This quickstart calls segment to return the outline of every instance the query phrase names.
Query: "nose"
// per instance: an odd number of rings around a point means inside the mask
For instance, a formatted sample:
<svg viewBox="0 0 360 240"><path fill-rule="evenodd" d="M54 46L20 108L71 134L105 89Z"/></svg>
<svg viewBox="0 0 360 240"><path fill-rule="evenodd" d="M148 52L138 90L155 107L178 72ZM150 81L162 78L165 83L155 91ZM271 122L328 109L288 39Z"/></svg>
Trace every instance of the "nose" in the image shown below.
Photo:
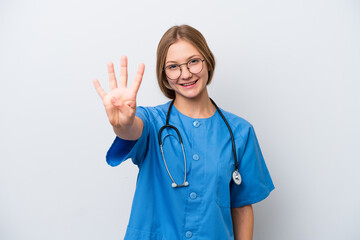
<svg viewBox="0 0 360 240"><path fill-rule="evenodd" d="M180 78L187 79L191 78L192 77L192 73L189 70L186 64L182 65L180 65L180 69L181 73Z"/></svg>

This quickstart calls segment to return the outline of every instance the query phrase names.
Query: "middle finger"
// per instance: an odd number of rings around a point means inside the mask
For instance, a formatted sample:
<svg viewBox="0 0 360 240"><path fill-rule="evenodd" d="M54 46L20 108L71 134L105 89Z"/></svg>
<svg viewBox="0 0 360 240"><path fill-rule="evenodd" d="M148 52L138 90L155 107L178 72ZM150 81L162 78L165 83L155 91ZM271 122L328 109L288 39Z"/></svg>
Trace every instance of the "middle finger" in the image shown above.
<svg viewBox="0 0 360 240"><path fill-rule="evenodd" d="M116 89L117 87L116 77L115 74L114 70L114 66L112 62L109 62L108 65L109 82L110 84L110 90Z"/></svg>

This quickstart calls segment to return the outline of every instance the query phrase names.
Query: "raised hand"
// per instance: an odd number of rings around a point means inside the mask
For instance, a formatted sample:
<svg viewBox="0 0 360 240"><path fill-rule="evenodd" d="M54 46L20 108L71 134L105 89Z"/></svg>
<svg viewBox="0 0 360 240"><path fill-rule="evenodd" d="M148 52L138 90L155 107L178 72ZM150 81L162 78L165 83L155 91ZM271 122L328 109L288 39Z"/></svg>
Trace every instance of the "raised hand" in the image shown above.
<svg viewBox="0 0 360 240"><path fill-rule="evenodd" d="M110 86L110 92L106 93L101 86L98 80L94 78L93 82L96 89L104 104L107 115L112 126L117 129L126 129L133 126L135 118L136 106L136 98L142 79L145 67L145 64L140 64L138 68L137 73L134 80L132 84L128 89L127 84L128 75L127 70L127 57L122 55L121 60L121 64L119 84L118 86L117 81L115 75L113 63L108 63L108 70Z"/></svg>

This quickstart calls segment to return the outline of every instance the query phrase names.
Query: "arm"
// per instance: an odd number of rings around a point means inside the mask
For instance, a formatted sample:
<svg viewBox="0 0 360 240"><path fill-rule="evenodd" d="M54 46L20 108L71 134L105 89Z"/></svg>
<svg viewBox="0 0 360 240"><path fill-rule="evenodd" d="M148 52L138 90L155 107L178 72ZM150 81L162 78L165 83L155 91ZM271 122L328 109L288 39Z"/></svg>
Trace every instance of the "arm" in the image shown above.
<svg viewBox="0 0 360 240"><path fill-rule="evenodd" d="M248 205L243 207L235 208L231 208L231 212L233 224L233 228L235 240L252 240L253 238L254 218L252 205Z"/></svg>

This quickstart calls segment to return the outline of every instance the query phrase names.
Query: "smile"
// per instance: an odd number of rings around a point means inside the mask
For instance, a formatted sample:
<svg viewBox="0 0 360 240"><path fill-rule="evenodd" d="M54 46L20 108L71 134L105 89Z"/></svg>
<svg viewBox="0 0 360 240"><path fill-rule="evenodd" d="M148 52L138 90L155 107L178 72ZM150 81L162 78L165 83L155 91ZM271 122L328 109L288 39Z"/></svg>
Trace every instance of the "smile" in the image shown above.
<svg viewBox="0 0 360 240"><path fill-rule="evenodd" d="M195 85L198 80L195 81L187 83L181 84L179 85L186 87L190 86Z"/></svg>

